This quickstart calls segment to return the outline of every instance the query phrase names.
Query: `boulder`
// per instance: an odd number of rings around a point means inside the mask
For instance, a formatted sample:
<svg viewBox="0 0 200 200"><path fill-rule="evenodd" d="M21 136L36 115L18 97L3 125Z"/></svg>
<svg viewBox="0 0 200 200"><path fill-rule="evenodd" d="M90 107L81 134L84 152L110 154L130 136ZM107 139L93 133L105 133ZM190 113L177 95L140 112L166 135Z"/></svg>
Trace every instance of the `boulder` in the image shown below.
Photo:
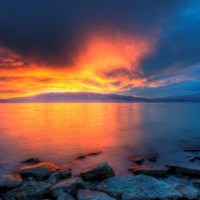
<svg viewBox="0 0 200 200"><path fill-rule="evenodd" d="M48 180L50 183L54 184L68 178L71 178L72 176L72 170L68 168L68 169L65 170L61 170L54 173L50 175L50 176Z"/></svg>
<svg viewBox="0 0 200 200"><path fill-rule="evenodd" d="M19 200L26 199L37 199L45 197L45 195L47 195L48 194L50 185L48 183L40 182L30 181L17 188L10 190L9 191L5 193L4 198L6 200L15 200L15 199Z"/></svg>
<svg viewBox="0 0 200 200"><path fill-rule="evenodd" d="M134 165L130 167L129 166L129 171L130 171L134 174L143 174L151 176L156 176L160 177L167 176L169 171L170 170L166 167L153 167L146 165Z"/></svg>
<svg viewBox="0 0 200 200"><path fill-rule="evenodd" d="M188 164L173 164L171 165L167 165L173 173L174 172L180 174L191 176L200 177L200 166Z"/></svg>
<svg viewBox="0 0 200 200"><path fill-rule="evenodd" d="M197 199L198 197L198 191L195 189L191 187L184 184L178 183L173 185L172 185L175 189L181 193L183 198L188 199Z"/></svg>
<svg viewBox="0 0 200 200"><path fill-rule="evenodd" d="M62 193L57 199L58 200L75 200L70 194L66 193Z"/></svg>
<svg viewBox="0 0 200 200"><path fill-rule="evenodd" d="M132 156L130 160L133 162L138 163L136 164L141 164L144 160L141 156L137 155L133 155L135 156Z"/></svg>
<svg viewBox="0 0 200 200"><path fill-rule="evenodd" d="M24 177L33 177L40 180L46 178L51 175L51 174L60 170L62 169L57 165L53 163L49 162L43 162L41 163L35 164L23 166L18 169L17 172L18 173L22 175Z"/></svg>
<svg viewBox="0 0 200 200"><path fill-rule="evenodd" d="M53 194L54 197L55 195L55 193L60 193L64 192L68 193L72 195L76 194L79 189L85 189L85 184L81 178L77 177L73 178L70 178L60 182L51 187L51 191Z"/></svg>
<svg viewBox="0 0 200 200"><path fill-rule="evenodd" d="M111 177L115 176L115 173L112 167L106 162L102 163L101 163L81 173L80 175L83 179L88 180L103 180L108 178Z"/></svg>
<svg viewBox="0 0 200 200"><path fill-rule="evenodd" d="M17 187L22 184L22 180L23 181L20 175L18 174L3 174L5 175L1 175L0 178L0 189L8 189Z"/></svg>
<svg viewBox="0 0 200 200"><path fill-rule="evenodd" d="M77 199L80 200L114 200L114 198L110 197L110 196L103 192L94 191L90 190L79 190L77 194Z"/></svg>
<svg viewBox="0 0 200 200"><path fill-rule="evenodd" d="M138 175L136 176L132 176L116 177L110 178L104 181L99 185L98 190L101 191L105 192L111 196L117 199L128 200L142 200L146 199L151 200L161 199L159 200L176 199L180 198L183 196L178 191L168 184L146 175Z"/></svg>

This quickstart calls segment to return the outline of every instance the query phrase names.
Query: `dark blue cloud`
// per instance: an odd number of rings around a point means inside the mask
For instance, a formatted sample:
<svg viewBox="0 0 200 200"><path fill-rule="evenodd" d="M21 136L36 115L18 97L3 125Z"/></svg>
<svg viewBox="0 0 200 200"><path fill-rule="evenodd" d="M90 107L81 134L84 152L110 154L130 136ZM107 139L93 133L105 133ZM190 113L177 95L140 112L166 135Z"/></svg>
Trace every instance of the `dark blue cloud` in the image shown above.
<svg viewBox="0 0 200 200"><path fill-rule="evenodd" d="M61 0L57 1L53 0L22 0L18 1L14 0L0 0L0 45L11 49L22 55L33 59L39 62L45 62L51 65L67 64L67 62L71 62L76 58L76 54L84 47L84 41L85 35L91 28L96 28L104 26L115 27L131 32L149 36L154 34L158 27L160 27L170 15L177 6L179 1L173 0L164 1L156 0L116 0Z"/></svg>

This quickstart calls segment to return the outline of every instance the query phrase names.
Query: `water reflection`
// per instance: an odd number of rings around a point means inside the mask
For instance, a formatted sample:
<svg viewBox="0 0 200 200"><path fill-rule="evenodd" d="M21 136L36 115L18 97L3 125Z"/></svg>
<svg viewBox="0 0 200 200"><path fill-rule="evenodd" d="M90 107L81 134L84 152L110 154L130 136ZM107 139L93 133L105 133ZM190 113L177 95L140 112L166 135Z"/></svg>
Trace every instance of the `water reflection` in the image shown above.
<svg viewBox="0 0 200 200"><path fill-rule="evenodd" d="M89 165L104 161L109 161L117 170L119 174L126 173L127 167L130 163L127 158L135 152L145 153L151 149L158 151L163 151L165 154L170 149L169 153L176 148L173 141L174 133L179 138L188 138L187 133L180 137L180 130L192 129L194 136L200 129L193 120L199 115L200 108L197 104L195 110L190 110L193 107L183 104L184 108L173 104L148 104L110 103L50 103L38 104L0 104L0 132L1 136L0 147L0 162L7 163L6 168L12 167L22 160L31 157L39 157L44 160L48 160L56 162L60 164L73 163L75 173ZM103 153L95 157L91 157L81 161L74 162L75 158L80 155L89 153L95 151L102 151ZM191 121L185 119L189 113ZM181 115L177 114L178 109ZM158 144L162 144L162 149Z"/></svg>

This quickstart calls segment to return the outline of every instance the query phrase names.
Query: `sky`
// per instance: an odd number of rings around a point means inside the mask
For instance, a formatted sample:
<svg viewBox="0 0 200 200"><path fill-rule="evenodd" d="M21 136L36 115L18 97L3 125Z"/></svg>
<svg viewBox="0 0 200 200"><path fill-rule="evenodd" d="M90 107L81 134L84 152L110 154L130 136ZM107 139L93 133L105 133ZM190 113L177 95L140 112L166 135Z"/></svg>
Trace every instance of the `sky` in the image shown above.
<svg viewBox="0 0 200 200"><path fill-rule="evenodd" d="M11 98L53 92L89 92L112 93L152 98L195 94L200 92L200 0L194 0L112 0L30 0L0 0L0 98Z"/></svg>

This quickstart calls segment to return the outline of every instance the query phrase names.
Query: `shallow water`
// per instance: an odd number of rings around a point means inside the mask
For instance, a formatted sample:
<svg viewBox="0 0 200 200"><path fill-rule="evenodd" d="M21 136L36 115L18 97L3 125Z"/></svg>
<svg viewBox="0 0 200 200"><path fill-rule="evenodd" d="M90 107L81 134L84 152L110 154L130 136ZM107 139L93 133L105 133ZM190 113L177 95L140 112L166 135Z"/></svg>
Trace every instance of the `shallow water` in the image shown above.
<svg viewBox="0 0 200 200"><path fill-rule="evenodd" d="M129 160L130 156L136 154L144 155L150 152L159 154L158 164L162 165L174 162L187 162L187 157L191 154L183 152L184 147L189 147L200 146L200 103L34 103L26 103L24 104L0 104L0 173L4 173L13 170L22 160L33 157L38 157L43 160L52 161L62 165L68 164L73 167L74 173L77 173L87 167L103 161L108 161L115 169L118 175L128 174L127 169L131 164ZM100 155L94 156L90 156L82 160L75 160L78 156L96 151L103 151Z"/></svg>

